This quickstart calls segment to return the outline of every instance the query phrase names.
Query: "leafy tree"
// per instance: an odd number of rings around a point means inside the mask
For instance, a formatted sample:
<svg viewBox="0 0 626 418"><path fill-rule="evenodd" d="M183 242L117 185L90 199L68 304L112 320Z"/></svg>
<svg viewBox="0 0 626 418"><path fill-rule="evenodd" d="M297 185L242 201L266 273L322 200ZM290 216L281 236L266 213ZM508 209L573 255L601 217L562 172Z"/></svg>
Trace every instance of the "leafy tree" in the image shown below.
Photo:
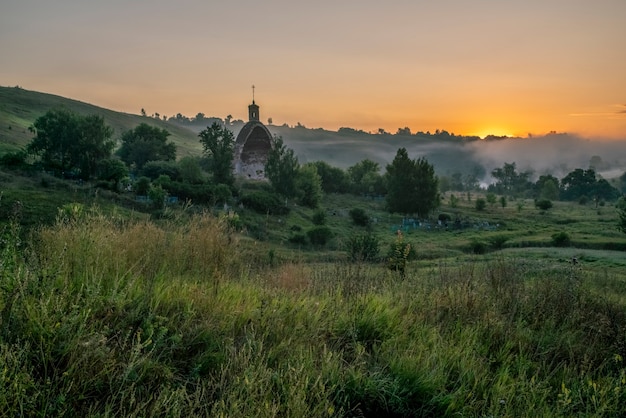
<svg viewBox="0 0 626 418"><path fill-rule="evenodd" d="M104 119L96 115L91 115L84 117L64 109L58 109L49 111L37 119L30 130L36 135L27 147L28 153L38 156L44 168L50 170L57 170L64 173L77 172L80 178L87 179L96 174L97 165L100 160L110 157L115 143L110 139L113 133L112 128L104 124Z"/></svg>
<svg viewBox="0 0 626 418"><path fill-rule="evenodd" d="M529 180L531 173L528 171L520 173L516 172L516 163L505 163L503 167L494 169L491 174L496 180L495 184L490 186L490 190L500 194L512 195L521 194L532 186Z"/></svg>
<svg viewBox="0 0 626 418"><path fill-rule="evenodd" d="M486 194L486 200L492 208L496 203L497 201L497 197L496 194L490 192Z"/></svg>
<svg viewBox="0 0 626 418"><path fill-rule="evenodd" d="M320 203L323 194L321 184L321 179L317 172L316 166L311 165L305 165L298 170L296 178L296 187L298 198L301 204L311 208L316 208Z"/></svg>
<svg viewBox="0 0 626 418"><path fill-rule="evenodd" d="M180 159L178 163L178 169L180 173L181 180L188 183L195 184L202 184L206 181L204 180L205 175L201 167L199 159L195 157L187 156Z"/></svg>
<svg viewBox="0 0 626 418"><path fill-rule="evenodd" d="M355 225L362 226L366 227L369 226L371 221L369 216L365 210L361 208L354 208L349 211L349 215Z"/></svg>
<svg viewBox="0 0 626 418"><path fill-rule="evenodd" d="M411 161L405 148L400 148L391 164L387 165L385 177L388 191L387 196L387 205L390 212L415 213L420 217L425 217L439 205L438 179L435 175L433 166L424 158Z"/></svg>
<svg viewBox="0 0 626 418"><path fill-rule="evenodd" d="M346 193L349 189L349 181L346 172L340 168L330 166L329 164L323 161L317 161L309 164L316 166L317 172L321 179L322 190L327 193Z"/></svg>
<svg viewBox="0 0 626 418"><path fill-rule="evenodd" d="M121 137L122 144L117 153L122 160L129 166L133 165L138 169L142 169L145 164L151 161L174 161L176 158L176 145L172 142L167 142L167 139L170 134L167 130L151 126L145 123L142 123L133 129L125 132Z"/></svg>
<svg viewBox="0 0 626 418"><path fill-rule="evenodd" d="M265 167L265 173L275 191L280 194L286 197L294 197L296 194L296 177L300 167L298 160L292 149L287 148L280 136L273 136L271 148L269 152Z"/></svg>
<svg viewBox="0 0 626 418"><path fill-rule="evenodd" d="M148 161L143 167L140 172L143 176L149 177L152 181L156 179L162 175L166 175L172 180L177 182L180 178L180 173L178 165L173 161Z"/></svg>
<svg viewBox="0 0 626 418"><path fill-rule="evenodd" d="M380 193L384 190L383 178L380 174L380 168L379 164L368 159L365 159L348 168L347 173L350 183L350 187L353 192L357 194L370 193Z"/></svg>
<svg viewBox="0 0 626 418"><path fill-rule="evenodd" d="M486 204L487 204L486 200L482 198L478 198L475 202L475 209L478 211L482 211L486 208Z"/></svg>
<svg viewBox="0 0 626 418"><path fill-rule="evenodd" d="M595 170L591 169L585 170L578 168L566 175L561 181L561 185L562 189L561 194L566 200L575 200L583 197L592 198L597 202L602 199L607 200L616 200L619 196L619 191L608 183L605 179L597 179Z"/></svg>
<svg viewBox="0 0 626 418"><path fill-rule="evenodd" d="M219 124L215 122L211 126L201 131L199 135L201 144L203 145L205 155L209 160L209 166L215 183L231 185L234 183L234 177L232 164L234 153L235 140L232 132Z"/></svg>
<svg viewBox="0 0 626 418"><path fill-rule="evenodd" d="M507 205L507 200L505 196L501 196L500 199L500 203L502 208L505 208Z"/></svg>
<svg viewBox="0 0 626 418"><path fill-rule="evenodd" d="M128 177L129 173L127 166L123 162L117 158L107 158L99 161L97 170L99 179L111 182L113 183L113 189L118 191L121 182L124 178Z"/></svg>

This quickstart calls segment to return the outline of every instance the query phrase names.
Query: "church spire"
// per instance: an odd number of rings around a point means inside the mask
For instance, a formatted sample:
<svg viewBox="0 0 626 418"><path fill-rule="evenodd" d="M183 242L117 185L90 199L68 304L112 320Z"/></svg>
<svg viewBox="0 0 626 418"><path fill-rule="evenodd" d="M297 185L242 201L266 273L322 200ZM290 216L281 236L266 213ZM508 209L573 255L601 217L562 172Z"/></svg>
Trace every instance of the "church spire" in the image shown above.
<svg viewBox="0 0 626 418"><path fill-rule="evenodd" d="M252 84L252 99L253 97L252 103L249 107L249 121L260 121L259 108L259 106L255 104L254 94L255 88L254 84L253 86Z"/></svg>

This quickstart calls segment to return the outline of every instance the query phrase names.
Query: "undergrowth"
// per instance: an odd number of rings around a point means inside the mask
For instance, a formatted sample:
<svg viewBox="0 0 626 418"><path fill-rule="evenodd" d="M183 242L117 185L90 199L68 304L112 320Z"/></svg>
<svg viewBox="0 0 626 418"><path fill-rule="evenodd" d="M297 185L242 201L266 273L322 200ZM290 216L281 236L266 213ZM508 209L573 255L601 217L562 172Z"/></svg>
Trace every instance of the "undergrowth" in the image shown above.
<svg viewBox="0 0 626 418"><path fill-rule="evenodd" d="M225 220L201 214L186 222L175 218L166 222L126 221L94 212L60 217L54 226L38 228L25 243L14 226L2 231L0 283L0 416L230 416L234 417L425 416L623 416L626 412L626 312L619 298L607 299L593 286L611 281L575 264L545 265L501 257L484 262L479 258L417 271L407 266L403 277L379 264L342 262L322 264L279 263L275 266L260 266L250 262Z"/></svg>

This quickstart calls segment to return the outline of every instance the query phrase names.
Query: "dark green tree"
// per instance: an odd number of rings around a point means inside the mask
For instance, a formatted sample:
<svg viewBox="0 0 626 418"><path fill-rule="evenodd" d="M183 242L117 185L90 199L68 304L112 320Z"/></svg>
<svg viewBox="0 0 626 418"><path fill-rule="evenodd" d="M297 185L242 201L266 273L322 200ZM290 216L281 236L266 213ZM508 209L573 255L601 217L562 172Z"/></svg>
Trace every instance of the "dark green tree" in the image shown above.
<svg viewBox="0 0 626 418"><path fill-rule="evenodd" d="M27 147L27 151L31 154L39 157L44 169L58 171L65 174L73 172L83 179L88 179L96 174L98 162L103 159L109 158L115 144L111 139L113 132L111 127L105 125L103 117L92 115L84 117L65 109L51 110L38 118L30 129L36 135Z"/></svg>
<svg viewBox="0 0 626 418"><path fill-rule="evenodd" d="M232 131L215 122L211 126L201 131L199 135L201 144L203 145L204 153L209 162L209 169L213 176L213 182L217 184L224 184L232 186L234 182L233 168L232 164L234 153L235 140Z"/></svg>
<svg viewBox="0 0 626 418"><path fill-rule="evenodd" d="M387 188L387 206L390 211L408 214L414 213L423 218L439 205L438 179L435 175L433 166L424 158L419 158L415 160L410 159L405 148L400 148L391 164L387 165L385 176Z"/></svg>
<svg viewBox="0 0 626 418"><path fill-rule="evenodd" d="M349 189L349 181L346 172L340 168L334 167L323 161L317 161L312 163L316 168L321 179L323 191L327 193L346 193Z"/></svg>
<svg viewBox="0 0 626 418"><path fill-rule="evenodd" d="M112 183L113 190L119 190L120 182L129 175L128 167L118 158L107 158L99 161L97 171L98 178Z"/></svg>
<svg viewBox="0 0 626 418"><path fill-rule="evenodd" d="M350 183L350 189L354 194L377 193L382 193L384 190L384 183L383 178L380 173L380 168L379 164L369 159L365 159L348 168L347 173Z"/></svg>
<svg viewBox="0 0 626 418"><path fill-rule="evenodd" d="M272 145L265 166L265 173L275 191L280 194L286 197L292 197L296 196L296 179L300 166L297 158L292 149L287 148L280 136L275 136L272 140Z"/></svg>
<svg viewBox="0 0 626 418"><path fill-rule="evenodd" d="M141 169L148 161L175 161L176 157L176 145L172 142L168 142L167 139L170 134L167 130L151 126L145 123L142 123L133 129L125 132L121 137L122 144L120 148L117 152L118 156L129 166L135 165L136 169Z"/></svg>
<svg viewBox="0 0 626 418"><path fill-rule="evenodd" d="M618 211L619 220L618 221L618 228L621 232L626 233L626 208L619 208Z"/></svg>
<svg viewBox="0 0 626 418"><path fill-rule="evenodd" d="M496 180L495 184L491 185L489 189L495 193L509 195L509 196L521 194L527 190L532 188L532 184L529 180L531 173L529 171L518 173L516 169L516 163L505 163L503 167L494 169L491 173Z"/></svg>
<svg viewBox="0 0 626 418"><path fill-rule="evenodd" d="M298 198L301 204L311 208L317 208L322 198L323 194L321 184L321 179L317 172L315 165L304 165L298 170L296 178L296 187Z"/></svg>

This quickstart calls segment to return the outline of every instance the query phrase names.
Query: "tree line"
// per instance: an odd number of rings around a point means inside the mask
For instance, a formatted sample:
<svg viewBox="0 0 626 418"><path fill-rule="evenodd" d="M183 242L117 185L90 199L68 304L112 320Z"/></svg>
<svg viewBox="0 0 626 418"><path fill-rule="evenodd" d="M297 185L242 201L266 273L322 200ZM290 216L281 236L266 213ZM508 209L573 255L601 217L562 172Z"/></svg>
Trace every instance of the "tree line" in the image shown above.
<svg viewBox="0 0 626 418"><path fill-rule="evenodd" d="M185 157L177 160L176 145L168 139L169 131L143 123L123 133L118 143L112 139L113 131L99 115L80 116L64 109L54 109L39 117L30 128L34 137L23 152L5 154L2 158L3 165L20 165L30 158L35 166L61 177L85 180L95 180L97 185L116 191L132 190L139 194L148 194L158 202L167 194L200 203L228 203L235 198L263 208L281 206L279 202L289 199L312 208L317 208L324 193L348 193L384 198L389 211L426 217L440 204L440 192L478 190L478 173L467 175L436 176L433 166L424 158L410 159L406 148L400 148L392 162L382 169L378 163L365 159L344 170L322 161L300 164L293 151L286 146L281 137L274 135L265 168L270 190L253 192L251 196L241 196L232 169L235 141L232 131L216 121L198 134L203 150L201 157ZM487 192L504 196L527 197L555 200L615 200L626 191L626 172L620 179L619 189L600 177L593 169L575 169L560 180L552 175L542 175L533 183L530 172L518 172L516 163L506 163L490 173L496 181L487 188Z"/></svg>

